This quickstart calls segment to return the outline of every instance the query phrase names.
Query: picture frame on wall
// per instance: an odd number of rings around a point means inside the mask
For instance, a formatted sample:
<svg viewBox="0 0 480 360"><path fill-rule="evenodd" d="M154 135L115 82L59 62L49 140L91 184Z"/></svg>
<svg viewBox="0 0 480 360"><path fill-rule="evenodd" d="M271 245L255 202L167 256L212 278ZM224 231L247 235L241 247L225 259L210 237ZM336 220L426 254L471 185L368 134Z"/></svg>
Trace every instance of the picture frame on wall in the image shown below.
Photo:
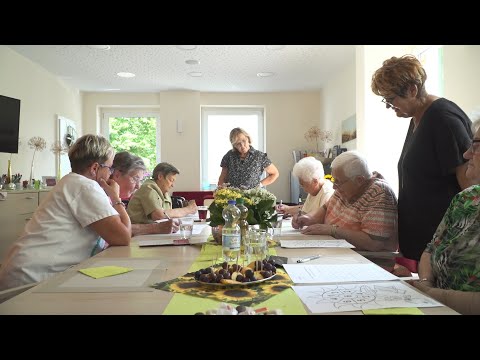
<svg viewBox="0 0 480 360"><path fill-rule="evenodd" d="M54 176L42 176L42 181L47 187L51 187L55 186L57 182L57 178Z"/></svg>

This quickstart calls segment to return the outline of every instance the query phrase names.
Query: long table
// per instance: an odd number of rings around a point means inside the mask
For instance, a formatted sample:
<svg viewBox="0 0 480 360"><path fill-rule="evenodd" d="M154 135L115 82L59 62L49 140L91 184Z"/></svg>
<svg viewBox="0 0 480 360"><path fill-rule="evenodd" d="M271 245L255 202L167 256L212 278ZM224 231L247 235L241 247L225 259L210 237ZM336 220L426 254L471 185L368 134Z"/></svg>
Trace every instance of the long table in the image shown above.
<svg viewBox="0 0 480 360"><path fill-rule="evenodd" d="M39 292L40 287L47 287L53 283L58 283L62 279L79 269L87 267L97 261L103 259L152 259L159 260L165 267L164 271L156 272L154 283L169 280L185 274L200 254L201 245L141 247L133 239L130 246L120 247L110 247L93 257L47 280L0 305L0 314L123 314L136 315L163 314L175 293L158 290L151 291L83 292ZM347 257L361 263L369 263L367 259L350 249L346 248L325 248L309 249L301 248L291 249L275 247L278 256L297 257L307 256L313 253L322 255L320 261L335 263ZM442 306L430 308L421 308L425 314L458 314L450 308ZM205 310L212 308L213 301L192 296L182 295L191 298L198 305L205 304ZM301 311L284 308L284 314L309 314L308 309L302 305ZM298 297L292 289L287 289L285 293L277 296ZM335 313L336 314L362 314L362 311ZM188 310L182 314L190 314Z"/></svg>

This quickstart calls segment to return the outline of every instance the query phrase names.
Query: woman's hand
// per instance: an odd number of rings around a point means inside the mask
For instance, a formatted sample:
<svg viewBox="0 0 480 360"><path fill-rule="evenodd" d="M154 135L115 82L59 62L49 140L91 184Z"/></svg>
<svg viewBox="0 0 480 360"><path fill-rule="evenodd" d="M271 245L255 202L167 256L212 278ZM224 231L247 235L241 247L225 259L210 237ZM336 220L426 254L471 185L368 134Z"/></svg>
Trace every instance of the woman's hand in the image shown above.
<svg viewBox="0 0 480 360"><path fill-rule="evenodd" d="M305 235L329 235L331 230L331 225L323 224L313 224L301 230L301 233Z"/></svg>
<svg viewBox="0 0 480 360"><path fill-rule="evenodd" d="M113 203L120 201L121 201L119 194L120 190L118 183L114 180L110 178L106 181L102 178L100 178L99 181L100 186L102 187Z"/></svg>
<svg viewBox="0 0 480 360"><path fill-rule="evenodd" d="M292 219L292 227L296 229L301 229L305 226L307 226L313 224L314 222L313 218L310 215L306 214L301 215L299 214L295 214Z"/></svg>

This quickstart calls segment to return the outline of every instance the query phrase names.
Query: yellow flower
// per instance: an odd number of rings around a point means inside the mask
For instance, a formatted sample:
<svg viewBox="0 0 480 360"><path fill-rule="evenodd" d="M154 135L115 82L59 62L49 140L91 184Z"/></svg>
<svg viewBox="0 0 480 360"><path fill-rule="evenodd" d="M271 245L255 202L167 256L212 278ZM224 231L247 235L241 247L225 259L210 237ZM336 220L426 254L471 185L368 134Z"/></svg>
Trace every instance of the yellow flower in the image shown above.
<svg viewBox="0 0 480 360"><path fill-rule="evenodd" d="M328 174L324 176L324 179L329 180L333 183L335 180L332 175Z"/></svg>

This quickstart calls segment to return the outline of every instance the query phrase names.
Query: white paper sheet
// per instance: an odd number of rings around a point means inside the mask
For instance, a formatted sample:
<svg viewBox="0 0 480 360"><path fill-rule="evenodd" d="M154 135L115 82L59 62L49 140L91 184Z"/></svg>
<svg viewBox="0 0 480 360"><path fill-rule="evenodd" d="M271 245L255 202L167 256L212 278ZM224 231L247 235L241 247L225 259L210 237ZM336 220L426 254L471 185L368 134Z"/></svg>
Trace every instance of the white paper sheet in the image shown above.
<svg viewBox="0 0 480 360"><path fill-rule="evenodd" d="M297 240L280 240L281 247L288 248L310 248L327 247L350 248L354 248L354 246L346 241L347 240L339 239L332 240L330 236L324 235L310 235L313 239Z"/></svg>
<svg viewBox="0 0 480 360"><path fill-rule="evenodd" d="M291 286L295 292L312 313L327 313L334 312L355 311L369 309L391 308L396 307L434 307L443 305L409 287L400 281L391 281L387 282L375 282L367 283L327 285Z"/></svg>
<svg viewBox="0 0 480 360"><path fill-rule="evenodd" d="M376 281L395 280L399 280L396 276L373 263L357 264L285 264L283 265L289 276L294 283L306 284L307 283L336 283L343 282L347 283L358 282Z"/></svg>

